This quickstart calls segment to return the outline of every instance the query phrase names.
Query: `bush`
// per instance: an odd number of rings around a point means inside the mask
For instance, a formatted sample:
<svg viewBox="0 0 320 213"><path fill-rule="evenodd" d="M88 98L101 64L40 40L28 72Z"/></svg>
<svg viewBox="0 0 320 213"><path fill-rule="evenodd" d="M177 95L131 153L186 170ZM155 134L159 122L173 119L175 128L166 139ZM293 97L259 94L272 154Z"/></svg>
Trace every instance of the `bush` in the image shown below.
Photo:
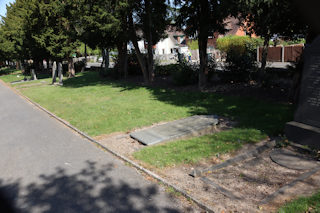
<svg viewBox="0 0 320 213"><path fill-rule="evenodd" d="M129 54L128 55L128 60L127 58L128 68L128 76L133 76L142 75L142 72L136 56L135 53L131 53ZM112 56L112 57L115 63L115 70L117 70L119 66L119 60L118 55L117 55ZM116 76L116 75L114 76L118 78L121 76Z"/></svg>
<svg viewBox="0 0 320 213"><path fill-rule="evenodd" d="M230 51L232 49L236 51L237 53L241 54L245 53L246 49L246 48L248 45L255 49L259 46L263 45L263 40L260 38L253 38L246 36L224 36L226 37L218 38L217 41L217 48L221 51L226 53Z"/></svg>
<svg viewBox="0 0 320 213"><path fill-rule="evenodd" d="M179 86L183 86L197 83L198 81L199 66L193 65L183 62L183 63L178 64L177 68L172 74L174 84Z"/></svg>
<svg viewBox="0 0 320 213"><path fill-rule="evenodd" d="M226 71L230 71L236 74L233 80L240 81L246 81L250 79L252 72L256 71L256 48L264 42L260 39L255 38L251 38L247 36L225 36L227 37L217 39L217 45L218 49L226 53L226 60L225 67Z"/></svg>
<svg viewBox="0 0 320 213"><path fill-rule="evenodd" d="M155 68L155 75L158 76L168 76L175 72L177 70L178 70L180 65L178 64L170 64L168 65L156 65Z"/></svg>
<svg viewBox="0 0 320 213"><path fill-rule="evenodd" d="M109 77L116 79L118 78L118 70L115 68L98 68L99 72L99 75L104 78Z"/></svg>
<svg viewBox="0 0 320 213"><path fill-rule="evenodd" d="M133 76L142 75L142 72L140 66L138 62L138 60L135 54L128 54L128 74L129 76Z"/></svg>
<svg viewBox="0 0 320 213"><path fill-rule="evenodd" d="M85 67L85 61L79 61L74 63L75 73L81 72Z"/></svg>
<svg viewBox="0 0 320 213"><path fill-rule="evenodd" d="M188 43L188 47L192 50L197 50L199 48L198 45L198 40L190 40Z"/></svg>

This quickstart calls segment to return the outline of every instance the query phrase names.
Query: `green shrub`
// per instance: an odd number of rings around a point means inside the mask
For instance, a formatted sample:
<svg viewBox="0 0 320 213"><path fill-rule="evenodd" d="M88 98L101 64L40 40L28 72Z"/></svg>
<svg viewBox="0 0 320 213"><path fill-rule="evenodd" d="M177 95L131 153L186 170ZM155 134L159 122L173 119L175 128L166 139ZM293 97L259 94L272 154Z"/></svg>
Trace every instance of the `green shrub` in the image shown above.
<svg viewBox="0 0 320 213"><path fill-rule="evenodd" d="M224 36L226 37L218 38L217 41L217 49L218 49L223 52L227 53L228 52L232 49L237 52L237 53L242 54L245 52L248 45L252 48L256 49L257 47L262 45L263 44L263 40L260 38L252 38L248 36Z"/></svg>
<svg viewBox="0 0 320 213"><path fill-rule="evenodd" d="M79 61L74 63L75 72L78 73L82 71L83 69L84 67L85 69L85 61Z"/></svg>
<svg viewBox="0 0 320 213"><path fill-rule="evenodd" d="M199 48L198 45L198 40L190 40L188 43L188 47L192 50L197 50Z"/></svg>
<svg viewBox="0 0 320 213"><path fill-rule="evenodd" d="M136 56L135 53L130 53L132 54L128 54L127 65L128 65L127 70L128 68L128 75L131 76L142 75L142 72ZM117 70L119 66L119 60L118 55L113 55L112 57L115 63L115 70ZM122 76L114 76L118 78Z"/></svg>
<svg viewBox="0 0 320 213"><path fill-rule="evenodd" d="M170 64L166 65L156 65L155 68L155 75L158 76L168 76L175 72L175 71L180 68L178 67L181 65L177 64Z"/></svg>
<svg viewBox="0 0 320 213"><path fill-rule="evenodd" d="M138 62L137 56L134 54L128 54L128 75L131 76L142 75L142 72L140 66Z"/></svg>
<svg viewBox="0 0 320 213"><path fill-rule="evenodd" d="M173 80L174 84L180 86L184 86L194 84L198 82L199 74L199 64L192 64L185 61L182 62L177 64L173 64L161 66L156 66L156 75L160 76L164 76L171 75ZM216 63L214 58L210 57L208 60L208 80L210 80L214 73L216 68Z"/></svg>
<svg viewBox="0 0 320 213"><path fill-rule="evenodd" d="M99 71L99 75L102 77L107 78L105 77L110 77L116 79L118 78L118 70L115 68L101 68L100 66Z"/></svg>
<svg viewBox="0 0 320 213"><path fill-rule="evenodd" d="M177 68L172 74L173 81L175 85L182 86L193 84L197 83L199 70L198 66L190 64L184 62L179 64L178 64Z"/></svg>
<svg viewBox="0 0 320 213"><path fill-rule="evenodd" d="M238 73L238 75L236 75L234 80L245 81L251 78L251 73L256 70L256 48L262 44L262 40L255 38L251 38L247 36L226 36L217 40L217 48L222 51L226 53L226 61L225 68L226 70Z"/></svg>

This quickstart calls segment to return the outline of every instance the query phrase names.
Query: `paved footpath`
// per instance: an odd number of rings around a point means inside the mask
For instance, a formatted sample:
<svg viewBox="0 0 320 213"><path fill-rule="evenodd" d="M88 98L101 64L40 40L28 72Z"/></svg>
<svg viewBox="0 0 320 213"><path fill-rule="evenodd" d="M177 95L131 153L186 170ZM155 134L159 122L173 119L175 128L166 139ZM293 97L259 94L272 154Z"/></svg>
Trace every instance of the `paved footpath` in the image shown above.
<svg viewBox="0 0 320 213"><path fill-rule="evenodd" d="M90 213L107 212L178 212L182 207L171 198L159 187L155 184L147 181L134 169L128 166L110 154L101 150L91 143L60 123L19 96L0 82L0 190L5 197L12 202L19 212L64 212L77 213L86 212Z"/></svg>

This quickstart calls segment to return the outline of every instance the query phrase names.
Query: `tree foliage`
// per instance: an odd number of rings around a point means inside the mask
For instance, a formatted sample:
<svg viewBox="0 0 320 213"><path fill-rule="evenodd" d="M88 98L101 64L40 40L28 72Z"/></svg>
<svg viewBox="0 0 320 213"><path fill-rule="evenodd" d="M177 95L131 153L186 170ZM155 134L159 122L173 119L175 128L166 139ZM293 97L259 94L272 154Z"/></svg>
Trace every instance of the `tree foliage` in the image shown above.
<svg viewBox="0 0 320 213"><path fill-rule="evenodd" d="M129 21L130 35L130 39L134 46L138 61L144 76L145 83L149 83L153 81L154 77L154 68L153 51L153 47L161 38L165 37L165 31L171 20L168 15L170 11L167 2L164 0L144 0L140 1L132 1L130 5ZM147 55L145 58L140 51L138 45L138 40L144 39L147 45Z"/></svg>
<svg viewBox="0 0 320 213"><path fill-rule="evenodd" d="M283 36L287 38L296 38L302 35L306 35L309 26L302 22L301 15L297 12L297 8L293 1L289 0L241 0L239 4L239 11L242 17L243 22L246 29L250 34L255 34L264 38L264 42L262 54L262 63L260 71L260 78L263 78L266 64L267 54L267 49L269 45L269 40L275 35L279 35Z"/></svg>
<svg viewBox="0 0 320 213"><path fill-rule="evenodd" d="M236 11L235 2L231 0L181 0L179 1L175 1L179 8L179 15L177 18L177 24L183 29L184 29L187 35L198 38L198 42L200 57L199 85L199 88L202 89L206 87L207 78L208 74L208 70L207 47L208 36L213 35L214 32L222 33L226 32L225 25L226 24L224 20L231 15L236 15Z"/></svg>

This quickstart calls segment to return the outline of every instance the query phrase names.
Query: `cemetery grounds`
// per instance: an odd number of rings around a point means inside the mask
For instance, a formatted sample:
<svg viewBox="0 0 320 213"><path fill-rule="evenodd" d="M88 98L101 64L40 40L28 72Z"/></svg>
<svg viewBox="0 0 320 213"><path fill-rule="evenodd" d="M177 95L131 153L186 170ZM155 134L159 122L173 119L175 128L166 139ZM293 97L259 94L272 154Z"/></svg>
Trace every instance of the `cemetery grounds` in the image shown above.
<svg viewBox="0 0 320 213"><path fill-rule="evenodd" d="M289 189L287 193L280 195L269 203L262 205L261 201L282 187L299 177L304 172L284 168L272 162L269 157L270 149L255 157L249 158L215 171L209 171L201 177L193 177L189 175L193 169L204 169L224 162L248 151L267 144L274 136L278 137L276 146L285 146L286 142L281 137L283 127L286 122L292 120L293 108L291 104L268 101L249 97L220 94L209 92L186 91L180 88L152 87L147 87L135 82L129 82L101 79L96 72L79 73L76 78L65 79L63 87L50 85L51 79L44 76L36 81L15 84L11 85L21 93L92 137L104 146L136 162L157 174L172 184L183 190L211 208L220 211L238 211L263 212L276 211L288 201L301 195L310 195L316 192L320 187L320 176L319 172ZM128 133L137 130L198 114L219 115L220 123L213 134L146 147L131 138ZM6 75L1 75L0 79L8 83L23 79L21 72L14 70L10 71L6 70ZM190 202L169 188L168 191L179 197L186 203ZM318 199L320 195L316 194L311 199ZM320 207L314 207L316 212ZM300 202L307 203L306 199Z"/></svg>

